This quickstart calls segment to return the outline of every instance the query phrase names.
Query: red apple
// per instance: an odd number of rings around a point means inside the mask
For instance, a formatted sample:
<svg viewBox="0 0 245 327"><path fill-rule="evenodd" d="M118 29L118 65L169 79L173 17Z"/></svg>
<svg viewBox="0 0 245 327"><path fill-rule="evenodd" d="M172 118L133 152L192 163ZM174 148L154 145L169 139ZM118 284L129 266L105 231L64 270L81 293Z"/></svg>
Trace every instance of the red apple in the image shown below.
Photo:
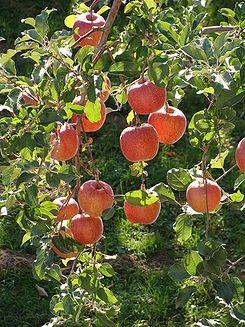
<svg viewBox="0 0 245 327"><path fill-rule="evenodd" d="M124 203L124 211L126 216L129 221L133 223L146 224L151 224L156 221L159 215L161 208L161 203L158 201L152 204L144 206L136 206L129 204L126 200Z"/></svg>
<svg viewBox="0 0 245 327"><path fill-rule="evenodd" d="M86 34L90 31L91 31L93 27L103 27L105 23L105 21L103 17L98 14L89 12L85 12L87 13L83 13L77 17L74 23L73 28L73 36L75 40L77 40L82 36ZM91 34L80 41L78 45L81 46L90 45L96 47L98 46L102 35L102 30L98 30L100 31L95 31L91 33Z"/></svg>
<svg viewBox="0 0 245 327"><path fill-rule="evenodd" d="M158 110L163 107L166 100L166 89L158 86L151 82L148 78L144 78L144 81L140 78L128 87L127 94L128 92L128 102L130 106L136 113L141 114L149 114Z"/></svg>
<svg viewBox="0 0 245 327"><path fill-rule="evenodd" d="M74 240L80 243L85 245L88 244L93 244L97 242L98 242L102 235L103 231L103 222L101 218L99 217L91 217L88 215L84 213L80 214L79 214L72 218L71 223L71 230L73 237Z"/></svg>
<svg viewBox="0 0 245 327"><path fill-rule="evenodd" d="M245 136L239 143L237 147L235 155L236 163L239 168L242 171L240 172L245 172Z"/></svg>
<svg viewBox="0 0 245 327"><path fill-rule="evenodd" d="M187 201L191 208L196 211L199 212L203 212L201 213L207 212L206 203L206 199L207 197L208 211L210 212L214 211L219 205L221 200L221 190L219 186L216 182L207 179L207 194L206 192L206 188L205 181L202 179L197 179L190 184L187 189L186 194Z"/></svg>
<svg viewBox="0 0 245 327"><path fill-rule="evenodd" d="M81 209L86 213L92 216L101 216L104 210L108 209L112 207L114 202L114 193L110 185L103 181L89 180L81 185L78 194L78 201Z"/></svg>
<svg viewBox="0 0 245 327"><path fill-rule="evenodd" d="M51 158L52 158L59 161L65 161L70 159L74 157L76 154L78 150L79 146L79 139L76 131L70 124L66 123L62 125L61 123L58 123L57 131L56 134L52 134L51 137L51 142L53 142L53 147L51 151Z"/></svg>
<svg viewBox="0 0 245 327"><path fill-rule="evenodd" d="M67 203L67 197L61 197L56 199L52 202L57 205L58 205L59 209L57 215L57 220L59 221L71 219L74 216L79 213L79 207L77 202L72 198L71 197ZM65 205L63 204L66 203Z"/></svg>
<svg viewBox="0 0 245 327"><path fill-rule="evenodd" d="M121 150L126 159L131 162L146 161L153 159L156 155L158 151L159 147L159 142L157 133L154 127L149 124L143 124L139 126L128 127L122 131L120 138L120 144Z"/></svg>
<svg viewBox="0 0 245 327"><path fill-rule="evenodd" d="M94 132L99 130L103 125L105 121L106 117L106 108L104 103L101 99L100 103L101 105L101 118L99 121L95 122L90 122L86 116L85 112L84 111L81 115L73 114L72 119L71 118L72 123L76 123L78 122L77 128L81 131L88 132ZM73 104L85 106L87 100L85 96L83 95L79 95L73 100Z"/></svg>
<svg viewBox="0 0 245 327"><path fill-rule="evenodd" d="M173 144L181 138L185 132L187 124L186 118L182 111L178 109L173 107L167 106L167 108L163 107L159 110L155 112L150 114L148 118L148 123L152 125L156 130L159 138L159 142L168 145Z"/></svg>

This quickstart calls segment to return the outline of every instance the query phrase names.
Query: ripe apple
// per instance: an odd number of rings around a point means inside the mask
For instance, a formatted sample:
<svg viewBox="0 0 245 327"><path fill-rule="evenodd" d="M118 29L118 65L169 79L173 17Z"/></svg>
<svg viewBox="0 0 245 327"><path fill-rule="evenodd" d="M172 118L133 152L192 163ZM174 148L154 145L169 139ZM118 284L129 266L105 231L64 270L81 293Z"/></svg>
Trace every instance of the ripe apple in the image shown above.
<svg viewBox="0 0 245 327"><path fill-rule="evenodd" d="M53 147L51 151L51 158L52 158L59 161L65 161L70 159L74 157L76 154L78 150L79 146L79 139L76 131L70 124L66 123L62 125L61 123L58 123L56 134L52 134L51 137L51 142L53 142Z"/></svg>
<svg viewBox="0 0 245 327"><path fill-rule="evenodd" d="M85 12L87 13L83 13L77 17L74 23L73 28L73 36L75 40L77 40L82 36L91 31L93 27L103 27L105 23L105 21L103 17L98 14L92 12ZM78 46L83 46L88 45L96 47L98 46L102 35L102 30L98 30L93 32L88 36L83 39L79 42Z"/></svg>
<svg viewBox="0 0 245 327"><path fill-rule="evenodd" d="M57 215L57 220L59 221L71 219L74 216L79 213L79 207L77 202L72 198L71 197L67 203L66 204L67 197L61 197L56 199L52 202L57 205L58 205L59 209ZM65 205L63 204L66 203Z"/></svg>
<svg viewBox="0 0 245 327"><path fill-rule="evenodd" d="M158 201L152 204L144 206L136 206L129 204L126 200L124 203L124 211L126 216L129 221L133 223L146 224L151 224L156 221L159 215L161 208L161 203Z"/></svg>
<svg viewBox="0 0 245 327"><path fill-rule="evenodd" d="M114 193L110 185L103 181L89 180L82 184L79 190L78 195L78 201L81 209L86 213L92 216L101 216L104 210L108 209L112 207L114 202Z"/></svg>
<svg viewBox="0 0 245 327"><path fill-rule="evenodd" d="M22 93L22 97L26 105L34 106L38 106L40 104L40 100L38 96L39 95L33 95L29 92L31 91L25 91Z"/></svg>
<svg viewBox="0 0 245 327"><path fill-rule="evenodd" d="M79 214L72 218L71 223L71 230L73 237L74 240L80 243L85 245L88 244L93 244L97 242L101 237L103 232L103 222L101 218L99 217L91 217L88 215L84 213L80 214Z"/></svg>
<svg viewBox="0 0 245 327"><path fill-rule="evenodd" d="M76 252L72 252L64 253L60 250L53 244L52 243L51 248L58 256L59 256L63 258L70 258L75 257L79 254ZM66 228L64 232L64 230L59 231L64 240L67 236L68 235L72 236L70 229L71 228Z"/></svg>
<svg viewBox="0 0 245 327"><path fill-rule="evenodd" d="M146 161L153 159L156 155L158 151L159 147L159 142L157 133L154 127L149 124L143 124L139 126L128 127L123 130L120 137L120 144L121 150L126 159L131 162Z"/></svg>
<svg viewBox="0 0 245 327"><path fill-rule="evenodd" d="M245 136L239 143L237 147L235 155L236 163L239 168L242 171L240 172L245 172Z"/></svg>
<svg viewBox="0 0 245 327"><path fill-rule="evenodd" d="M146 77L142 80L141 78L137 80L132 84L128 88L127 92L128 96L128 102L130 106L136 113L141 114L149 114L158 110L163 107L166 100L166 89L158 86L153 83Z"/></svg>
<svg viewBox="0 0 245 327"><path fill-rule="evenodd" d="M105 87L103 84L104 89L103 89L100 94L100 98L104 103L109 97L111 85L111 82L108 76L106 75L104 79L104 81Z"/></svg>
<svg viewBox="0 0 245 327"><path fill-rule="evenodd" d="M187 189L186 194L187 201L191 208L196 211L199 212L203 212L201 213L207 212L206 203L206 188L205 181L201 178L194 181L189 185ZM207 197L208 211L211 212L215 210L219 205L221 200L221 190L218 184L215 182L211 180L207 179Z"/></svg>
<svg viewBox="0 0 245 327"><path fill-rule="evenodd" d="M152 125L156 130L159 138L159 142L168 145L173 144L181 138L185 132L187 124L186 118L182 111L178 109L173 107L167 106L168 107L163 107L159 110L155 112L150 114L148 118L148 123Z"/></svg>
<svg viewBox="0 0 245 327"><path fill-rule="evenodd" d="M101 118L99 121L95 122L90 122L86 116L85 112L84 111L81 115L73 114L73 115L71 119L72 123L76 123L78 122L77 128L79 131L90 132L94 132L99 130L103 125L105 121L106 117L106 108L104 103L101 99L100 103L101 105ZM83 95L79 95L73 100L73 104L85 106L87 100L85 96Z"/></svg>

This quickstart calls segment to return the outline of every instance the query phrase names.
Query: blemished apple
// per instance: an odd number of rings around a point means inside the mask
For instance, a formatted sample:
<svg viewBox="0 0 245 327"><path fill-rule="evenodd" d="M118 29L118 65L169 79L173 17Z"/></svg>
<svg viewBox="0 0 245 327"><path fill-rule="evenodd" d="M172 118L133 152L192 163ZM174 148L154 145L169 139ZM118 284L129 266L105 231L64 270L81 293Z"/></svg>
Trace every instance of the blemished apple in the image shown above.
<svg viewBox="0 0 245 327"><path fill-rule="evenodd" d="M236 163L239 168L241 172L245 172L245 136L239 143L237 147L235 155Z"/></svg>
<svg viewBox="0 0 245 327"><path fill-rule="evenodd" d="M34 106L38 106L40 103L39 97L37 95L33 95L29 92L31 91L24 91L22 94L23 101L24 101L26 105Z"/></svg>
<svg viewBox="0 0 245 327"><path fill-rule="evenodd" d="M148 123L152 125L156 130L159 138L159 142L168 145L176 143L184 134L186 129L187 124L187 120L183 112L176 108L170 106L164 107L159 110L155 112L150 114L148 118Z"/></svg>
<svg viewBox="0 0 245 327"><path fill-rule="evenodd" d="M100 103L101 105L101 118L99 121L95 122L90 122L86 116L85 112L84 111L81 115L73 114L71 121L73 123L77 123L77 129L82 132L94 132L99 130L103 125L105 121L106 117L106 108L104 103L101 99ZM85 106L87 100L85 96L83 95L79 95L73 100L73 104Z"/></svg>
<svg viewBox="0 0 245 327"><path fill-rule="evenodd" d="M157 133L154 127L147 123L139 126L128 127L123 130L120 137L120 147L123 154L126 159L131 162L146 161L152 160L156 155L158 151L159 147L159 142Z"/></svg>
<svg viewBox="0 0 245 327"><path fill-rule="evenodd" d="M187 189L186 194L187 201L191 208L197 212L203 213L207 212L207 208L208 206L208 211L211 212L215 210L219 206L221 199L221 189L218 184L214 181L207 179L207 191L206 189L205 180L201 178L194 181L189 185Z"/></svg>
<svg viewBox="0 0 245 327"><path fill-rule="evenodd" d="M158 110L163 107L166 100L166 89L158 86L153 83L146 77L142 80L141 78L137 80L129 86L127 91L128 97L128 102L130 106L136 113L141 114L149 114Z"/></svg>
<svg viewBox="0 0 245 327"><path fill-rule="evenodd" d="M51 158L52 158L59 161L65 161L70 159L74 157L77 153L79 146L79 139L77 133L77 132L70 124L66 123L62 124L58 123L56 134L52 133L51 137L51 141L53 145L51 152Z"/></svg>
<svg viewBox="0 0 245 327"><path fill-rule="evenodd" d="M77 214L79 213L79 206L75 199L72 198L71 197L67 203L67 197L61 197L56 199L52 202L57 205L58 205L59 209L58 208L57 219L58 221L67 220L71 219L73 217Z"/></svg>
<svg viewBox="0 0 245 327"><path fill-rule="evenodd" d="M82 184L79 190L78 195L78 200L80 207L83 211L91 216L101 216L104 210L108 209L112 207L114 203L114 193L110 185L106 182L93 180L89 180Z"/></svg>
<svg viewBox="0 0 245 327"><path fill-rule="evenodd" d="M136 206L129 204L126 200L124 203L124 210L126 217L129 221L133 223L144 224L150 224L154 223L157 219L160 213L161 209L161 203L158 201L152 204L144 206Z"/></svg>
<svg viewBox="0 0 245 327"><path fill-rule="evenodd" d="M75 241L85 245L93 244L99 241L103 233L103 222L101 218L99 217L91 217L88 215L84 213L80 214L79 214L72 218L71 223L71 228L72 236Z"/></svg>
<svg viewBox="0 0 245 327"><path fill-rule="evenodd" d="M77 17L74 23L73 28L73 36L75 40L77 40L82 36L86 34L94 28L98 27L102 27L105 25L105 21L103 17L96 13L92 12L85 12L87 13L83 13ZM88 45L96 47L98 46L103 32L102 30L98 30L93 32L78 43L78 46L83 46Z"/></svg>

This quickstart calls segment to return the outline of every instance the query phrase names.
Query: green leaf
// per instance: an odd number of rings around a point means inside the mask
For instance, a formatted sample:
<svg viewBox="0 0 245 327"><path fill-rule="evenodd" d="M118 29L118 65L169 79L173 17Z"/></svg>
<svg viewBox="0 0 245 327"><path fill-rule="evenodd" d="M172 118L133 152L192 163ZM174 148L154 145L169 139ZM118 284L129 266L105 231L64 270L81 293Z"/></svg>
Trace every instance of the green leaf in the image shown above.
<svg viewBox="0 0 245 327"><path fill-rule="evenodd" d="M29 18L22 19L21 22L32 26L33 27L35 27L35 19L31 17L27 17Z"/></svg>
<svg viewBox="0 0 245 327"><path fill-rule="evenodd" d="M50 269L49 269L47 274L52 278L57 281L60 282L62 273L61 270L60 266L57 264L53 264Z"/></svg>
<svg viewBox="0 0 245 327"><path fill-rule="evenodd" d="M127 124L130 124L133 120L135 116L135 114L133 110L131 110L127 116L127 119L126 117Z"/></svg>
<svg viewBox="0 0 245 327"><path fill-rule="evenodd" d="M191 250L184 258L184 265L187 272L191 275L196 275L197 269L198 264L202 262L203 260L202 258L197 251Z"/></svg>
<svg viewBox="0 0 245 327"><path fill-rule="evenodd" d="M151 193L140 190L135 190L137 191L132 191L128 192L124 195L125 201L127 201L130 205L137 206L145 206L150 205L158 201L159 201L158 195L157 197L156 194Z"/></svg>
<svg viewBox="0 0 245 327"><path fill-rule="evenodd" d="M115 275L115 272L113 268L109 263L105 262L104 262L101 264L100 271L103 275L107 277L111 277Z"/></svg>
<svg viewBox="0 0 245 327"><path fill-rule="evenodd" d="M213 87L209 87L207 88L206 88L202 90L197 91L197 94L214 94L215 92L215 91Z"/></svg>
<svg viewBox="0 0 245 327"><path fill-rule="evenodd" d="M90 122L98 122L101 118L101 104L99 99L96 99L95 103L91 102L92 101L87 101L85 106L85 110L86 116Z"/></svg>
<svg viewBox="0 0 245 327"><path fill-rule="evenodd" d="M163 183L158 183L149 190L157 193L161 202L172 201L176 202L174 192L172 190L169 186Z"/></svg>
<svg viewBox="0 0 245 327"><path fill-rule="evenodd" d="M245 174L243 174L239 176L236 180L234 184L234 190L236 190L245 180Z"/></svg>
<svg viewBox="0 0 245 327"><path fill-rule="evenodd" d="M190 174L188 170L186 169L181 168L177 169L175 168L171 168L167 173L167 181L170 186L175 190L181 191L185 191L190 183L192 182L192 179Z"/></svg>
<svg viewBox="0 0 245 327"><path fill-rule="evenodd" d="M224 281L222 280L221 280L215 283L215 287L217 292L218 297L222 298L227 304L230 304L235 298L238 302L242 302L244 298L244 288L242 282L236 277L232 277Z"/></svg>
<svg viewBox="0 0 245 327"><path fill-rule="evenodd" d="M76 19L78 16L79 15L70 15L66 17L64 21L65 26L69 27L67 28L72 28Z"/></svg>
<svg viewBox="0 0 245 327"><path fill-rule="evenodd" d="M156 8L156 4L154 0L143 0L143 2L145 5L147 10L151 10L152 8Z"/></svg>
<svg viewBox="0 0 245 327"><path fill-rule="evenodd" d="M25 233L24 237L23 235L21 246L22 245L24 244L31 239L31 234L32 233L29 232Z"/></svg>
<svg viewBox="0 0 245 327"><path fill-rule="evenodd" d="M182 262L180 263L176 263L170 267L168 273L169 277L175 281L182 281L190 277L190 275L186 270L183 263Z"/></svg>
<svg viewBox="0 0 245 327"><path fill-rule="evenodd" d="M183 52L195 60L199 61L203 61L207 62L207 58L205 52L199 47L201 46L195 43L189 43L189 44L183 47L182 50Z"/></svg>
<svg viewBox="0 0 245 327"><path fill-rule="evenodd" d="M38 189L36 184L32 184L31 186L26 187L25 192L25 200L28 205L32 207L34 207L38 206L38 197L37 199L38 193Z"/></svg>
<svg viewBox="0 0 245 327"><path fill-rule="evenodd" d="M70 110L75 113L80 114L82 114L83 110L84 112L85 107L81 105L77 105L73 104L70 101L68 104L67 102L64 108L64 110Z"/></svg>
<svg viewBox="0 0 245 327"><path fill-rule="evenodd" d="M114 304L117 303L117 299L116 298L111 290L105 287L101 288L100 288L97 293L99 298L106 303L110 304Z"/></svg>
<svg viewBox="0 0 245 327"><path fill-rule="evenodd" d="M60 179L58 173L52 172L47 172L46 175L46 180L48 184L52 187L58 188L56 187L58 187L60 183Z"/></svg>
<svg viewBox="0 0 245 327"><path fill-rule="evenodd" d="M122 92L116 95L116 97L117 101L121 104L123 104L127 103L127 93L123 90Z"/></svg>
<svg viewBox="0 0 245 327"><path fill-rule="evenodd" d="M110 7L106 5L102 6L98 11L97 14L101 15L105 12L111 9L110 8Z"/></svg>
<svg viewBox="0 0 245 327"><path fill-rule="evenodd" d="M21 185L19 184L25 183L31 181L34 177L38 176L37 175L33 173L23 172L19 177L16 182L16 188L17 188Z"/></svg>
<svg viewBox="0 0 245 327"><path fill-rule="evenodd" d="M1 59L1 61L0 61L2 65L6 65L11 58L17 53L17 51L13 49L8 49L6 53L7 54L2 54Z"/></svg>
<svg viewBox="0 0 245 327"><path fill-rule="evenodd" d="M225 16L229 18L234 18L235 16L235 12L229 8L223 8L219 10L222 15Z"/></svg>
<svg viewBox="0 0 245 327"><path fill-rule="evenodd" d="M102 216L103 220L108 220L112 218L114 216L115 212L115 208L113 207L111 208L109 208L103 211Z"/></svg>
<svg viewBox="0 0 245 327"><path fill-rule="evenodd" d="M240 321L241 322L245 322L245 302L241 302L243 303L238 303L234 305L232 305L231 309L230 313L231 311L231 316L236 319Z"/></svg>
<svg viewBox="0 0 245 327"><path fill-rule="evenodd" d="M78 177L75 167L71 165L62 165L59 171L59 178L63 180L68 183L69 183L74 180Z"/></svg>
<svg viewBox="0 0 245 327"><path fill-rule="evenodd" d="M229 150L225 150L227 151L220 153L213 159L211 159L210 164L211 164L211 168L223 169L224 165L224 162L229 153Z"/></svg>
<svg viewBox="0 0 245 327"><path fill-rule="evenodd" d="M48 20L49 16L52 12L56 11L56 9L52 9L50 10L44 9L46 10L42 10L42 12L38 15L37 15L35 19L36 21L35 27L38 33L43 37L44 37L48 34L49 30Z"/></svg>
<svg viewBox="0 0 245 327"><path fill-rule="evenodd" d="M197 289L195 286L187 286L180 290L177 296L176 303L176 308L180 308L184 306L190 298L191 296Z"/></svg>
<svg viewBox="0 0 245 327"><path fill-rule="evenodd" d="M173 227L177 235L177 240L182 244L190 238L192 233L192 221L190 217L190 216L187 215L183 213L184 214L181 214L177 217Z"/></svg>
<svg viewBox="0 0 245 327"><path fill-rule="evenodd" d="M133 77L138 76L141 71L141 67L139 63L137 62L119 62L112 64L110 67L109 72L113 74L121 74L129 77Z"/></svg>
<svg viewBox="0 0 245 327"><path fill-rule="evenodd" d="M230 196L229 196L232 200L234 202L242 202L244 198L244 194L241 193L239 189L236 193L230 194Z"/></svg>
<svg viewBox="0 0 245 327"><path fill-rule="evenodd" d="M156 85L164 88L167 85L169 72L169 65L168 63L156 62L152 62L154 63L150 64L148 72L149 73L149 77L153 80Z"/></svg>

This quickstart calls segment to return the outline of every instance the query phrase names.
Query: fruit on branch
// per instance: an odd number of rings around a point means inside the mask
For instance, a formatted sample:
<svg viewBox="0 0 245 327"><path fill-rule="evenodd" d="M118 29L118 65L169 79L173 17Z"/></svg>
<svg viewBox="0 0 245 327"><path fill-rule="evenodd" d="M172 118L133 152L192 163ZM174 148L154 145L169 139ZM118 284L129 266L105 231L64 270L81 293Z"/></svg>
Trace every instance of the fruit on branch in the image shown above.
<svg viewBox="0 0 245 327"><path fill-rule="evenodd" d="M77 40L82 36L86 34L92 30L93 28L100 27L102 28L104 26L105 22L104 18L98 14L97 14L93 12L85 12L87 13L83 13L77 17L74 23L73 28L73 36L75 40ZM82 46L89 45L96 47L98 46L102 35L102 30L96 30L98 31L94 31L86 37L81 40L78 44L78 46Z"/></svg>
<svg viewBox="0 0 245 327"><path fill-rule="evenodd" d="M78 195L78 201L81 209L86 213L92 216L101 216L104 210L108 209L112 207L114 202L114 193L110 185L103 181L89 180L82 184L79 190Z"/></svg>
<svg viewBox="0 0 245 327"><path fill-rule="evenodd" d="M128 96L128 102L130 106L136 113L141 114L149 114L158 110L163 107L166 100L166 89L158 86L151 82L148 78L144 77L137 80L132 84L128 88L127 92Z"/></svg>
<svg viewBox="0 0 245 327"><path fill-rule="evenodd" d="M205 185L205 180L201 178L192 182L188 187L186 193L187 202L193 210L204 213L207 212L207 208L208 206L208 211L211 212L215 210L219 205L221 200L221 189L217 183L211 180L207 179L207 185Z"/></svg>
<svg viewBox="0 0 245 327"><path fill-rule="evenodd" d="M70 159L74 157L76 154L78 150L79 146L79 139L76 131L70 124L66 123L62 125L59 121L57 129L56 134L52 133L51 137L51 141L53 145L51 152L51 158L52 158L59 161L65 161Z"/></svg>
<svg viewBox="0 0 245 327"><path fill-rule="evenodd" d="M59 249L52 243L51 248L57 255L63 258L69 258L76 257L78 253L76 252L63 252ZM70 229L71 228L65 228L65 230L60 230L60 234L65 241L66 236L68 235L72 236Z"/></svg>
<svg viewBox="0 0 245 327"><path fill-rule="evenodd" d="M93 244L97 242L101 238L103 231L103 222L101 218L99 217L91 217L88 215L84 213L80 214L79 214L72 218L71 223L71 229L72 235L74 240L80 243L85 245L88 244Z"/></svg>
<svg viewBox="0 0 245 327"><path fill-rule="evenodd" d="M168 145L173 144L181 138L185 132L187 124L186 118L182 111L176 108L167 105L167 106L163 107L159 110L155 112L150 114L148 118L148 123L152 125L156 130L159 138L159 142Z"/></svg>
<svg viewBox="0 0 245 327"><path fill-rule="evenodd" d="M156 221L159 215L161 208L161 203L158 201L153 203L153 204L142 206L136 206L129 204L126 200L124 203L124 210L126 217L129 221L133 223L146 224L151 224Z"/></svg>
<svg viewBox="0 0 245 327"><path fill-rule="evenodd" d="M239 168L242 171L240 172L245 172L245 136L239 143L237 147L235 155L236 163Z"/></svg>
<svg viewBox="0 0 245 327"><path fill-rule="evenodd" d="M72 198L71 197L67 203L67 197L61 197L56 199L52 202L57 205L58 205L59 209L57 215L57 220L59 221L71 219L74 216L79 213L79 207L77 202Z"/></svg>
<svg viewBox="0 0 245 327"><path fill-rule="evenodd" d="M104 103L101 99L100 103L101 105L101 118L99 121L95 122L90 122L86 115L84 111L81 115L73 114L72 119L71 118L72 123L78 123L77 128L78 130L86 132L94 132L99 130L103 125L105 121L106 117L106 108ZM86 97L83 96L85 95L79 95L73 100L73 104L85 106L86 104Z"/></svg>
<svg viewBox="0 0 245 327"><path fill-rule="evenodd" d="M156 155L158 151L159 147L159 142L157 133L154 127L149 124L143 124L139 126L128 127L123 130L120 137L120 144L121 150L126 159L131 162L146 161L153 159Z"/></svg>
<svg viewBox="0 0 245 327"><path fill-rule="evenodd" d="M24 101L26 105L34 106L38 106L40 104L40 100L37 94L36 95L32 95L30 91L28 90L29 91L24 91L22 94L23 101Z"/></svg>
<svg viewBox="0 0 245 327"><path fill-rule="evenodd" d="M103 89L100 94L100 99L104 102L108 99L110 94L111 82L108 76L106 75L104 79L103 88Z"/></svg>

